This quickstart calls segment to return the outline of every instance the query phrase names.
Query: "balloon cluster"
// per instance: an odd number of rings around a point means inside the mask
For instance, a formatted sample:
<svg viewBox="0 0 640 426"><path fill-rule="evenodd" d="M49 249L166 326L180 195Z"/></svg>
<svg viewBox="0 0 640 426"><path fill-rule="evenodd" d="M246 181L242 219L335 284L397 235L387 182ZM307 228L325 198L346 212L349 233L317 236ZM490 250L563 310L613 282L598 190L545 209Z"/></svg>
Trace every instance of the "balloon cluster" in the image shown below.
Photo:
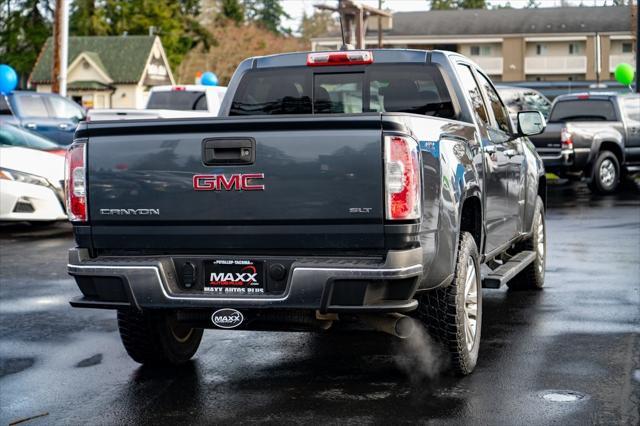
<svg viewBox="0 0 640 426"><path fill-rule="evenodd" d="M18 81L18 76L16 72L13 68L8 65L4 64L0 64L0 93L5 95L10 93L17 87Z"/></svg>

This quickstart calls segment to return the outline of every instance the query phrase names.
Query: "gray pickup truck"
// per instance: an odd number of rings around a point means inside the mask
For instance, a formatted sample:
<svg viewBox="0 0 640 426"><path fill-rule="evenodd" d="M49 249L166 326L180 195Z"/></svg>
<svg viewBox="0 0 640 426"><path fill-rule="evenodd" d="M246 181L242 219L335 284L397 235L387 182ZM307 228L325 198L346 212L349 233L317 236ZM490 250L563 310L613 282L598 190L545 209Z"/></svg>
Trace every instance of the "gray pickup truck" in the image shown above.
<svg viewBox="0 0 640 426"><path fill-rule="evenodd" d="M382 50L296 53L246 59L236 70L221 108L221 117L210 119L139 120L80 124L67 158L67 204L78 247L70 249L68 269L83 294L70 302L75 307L117 309L121 339L130 357L141 363L182 363L194 356L205 328L264 330L325 330L335 325L347 327L358 323L405 338L421 323L450 351L452 370L464 375L473 371L478 357L482 318L482 287L539 289L544 285L546 181L542 163L526 136L541 132L545 124L540 112L520 112L516 130L490 79L476 65L461 55L440 51Z"/></svg>
<svg viewBox="0 0 640 426"><path fill-rule="evenodd" d="M585 176L591 191L605 194L615 192L624 173L640 169L640 95L635 94L595 93L582 93L559 96L554 102L549 115L549 121L544 133L531 138L544 163L546 170L562 177L577 179Z"/></svg>

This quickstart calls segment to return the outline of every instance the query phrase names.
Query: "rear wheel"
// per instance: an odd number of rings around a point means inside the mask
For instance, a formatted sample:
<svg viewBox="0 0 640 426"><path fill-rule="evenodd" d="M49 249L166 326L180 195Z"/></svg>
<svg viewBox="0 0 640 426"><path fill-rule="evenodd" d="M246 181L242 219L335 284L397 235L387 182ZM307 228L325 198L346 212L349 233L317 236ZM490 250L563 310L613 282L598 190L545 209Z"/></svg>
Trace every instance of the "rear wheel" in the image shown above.
<svg viewBox="0 0 640 426"><path fill-rule="evenodd" d="M141 312L133 310L119 310L118 315L118 326L122 342L129 356L135 361L142 364L181 364L191 359L198 349L204 330L187 327L176 320L175 312Z"/></svg>
<svg viewBox="0 0 640 426"><path fill-rule="evenodd" d="M476 365L479 351L482 317L482 300L479 261L478 251L475 241L470 233L465 232L460 236L458 255L453 282L449 286L428 291L421 297L418 310L419 317L425 324L432 336L443 344L450 354L451 368L457 375L466 375L472 372Z"/></svg>
<svg viewBox="0 0 640 426"><path fill-rule="evenodd" d="M620 166L617 158L611 151L602 151L598 156L593 166L590 180L588 186L594 192L605 194L609 194L616 191L620 182Z"/></svg>

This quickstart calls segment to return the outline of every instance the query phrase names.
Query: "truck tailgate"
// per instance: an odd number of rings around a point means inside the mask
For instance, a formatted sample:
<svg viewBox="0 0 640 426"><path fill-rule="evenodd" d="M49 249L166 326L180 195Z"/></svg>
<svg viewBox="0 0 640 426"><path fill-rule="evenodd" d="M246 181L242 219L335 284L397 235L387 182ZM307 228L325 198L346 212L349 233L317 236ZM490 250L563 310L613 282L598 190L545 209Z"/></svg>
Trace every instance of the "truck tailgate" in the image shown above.
<svg viewBox="0 0 640 426"><path fill-rule="evenodd" d="M93 243L96 248L141 249L277 249L296 248L345 250L384 247L383 169L381 124L379 115L368 116L259 118L231 118L208 120L142 121L122 123L90 123L86 133L89 140L87 148L88 201ZM250 160L245 164L237 164L242 148ZM236 164L220 164L225 158Z"/></svg>

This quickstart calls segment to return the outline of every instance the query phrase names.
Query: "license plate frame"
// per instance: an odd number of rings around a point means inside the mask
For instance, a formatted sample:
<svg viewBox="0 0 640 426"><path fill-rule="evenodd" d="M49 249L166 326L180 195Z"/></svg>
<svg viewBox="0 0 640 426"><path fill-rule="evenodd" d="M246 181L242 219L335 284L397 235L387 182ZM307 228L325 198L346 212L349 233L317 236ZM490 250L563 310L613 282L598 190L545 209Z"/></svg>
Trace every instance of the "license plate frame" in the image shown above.
<svg viewBox="0 0 640 426"><path fill-rule="evenodd" d="M264 261L248 259L212 259L204 261L204 271L205 273L203 291L209 295L234 296L259 296L265 294L265 272Z"/></svg>

